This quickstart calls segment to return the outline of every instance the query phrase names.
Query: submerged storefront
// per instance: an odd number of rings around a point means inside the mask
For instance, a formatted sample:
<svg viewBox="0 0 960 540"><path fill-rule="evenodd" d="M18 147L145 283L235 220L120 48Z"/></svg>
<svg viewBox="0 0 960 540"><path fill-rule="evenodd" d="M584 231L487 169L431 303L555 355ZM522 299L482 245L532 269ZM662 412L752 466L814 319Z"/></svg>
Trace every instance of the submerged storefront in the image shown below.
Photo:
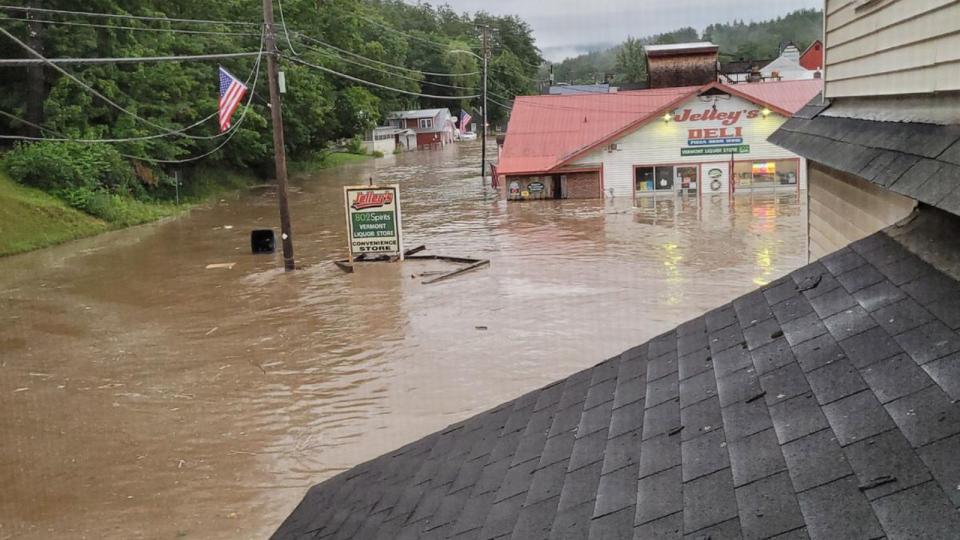
<svg viewBox="0 0 960 540"><path fill-rule="evenodd" d="M520 123L511 118L498 170L506 198L514 200L586 197L625 197L726 195L749 192L798 192L806 188L806 168L800 156L767 142L767 138L796 111L820 91L821 80L733 85L712 84L702 88L677 88L649 90L566 100L562 103L550 96L517 99ZM564 123L573 124L581 133L550 131L547 125L559 130ZM550 145L556 148L556 161L549 160ZM525 171L540 166L542 171ZM572 148L564 149L566 139Z"/></svg>

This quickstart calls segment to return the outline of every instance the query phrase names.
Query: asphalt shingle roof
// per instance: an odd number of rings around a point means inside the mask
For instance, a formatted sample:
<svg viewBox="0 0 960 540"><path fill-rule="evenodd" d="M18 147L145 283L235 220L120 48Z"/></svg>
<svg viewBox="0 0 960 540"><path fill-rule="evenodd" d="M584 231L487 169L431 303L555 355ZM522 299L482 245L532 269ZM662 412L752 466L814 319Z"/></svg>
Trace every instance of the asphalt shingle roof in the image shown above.
<svg viewBox="0 0 960 540"><path fill-rule="evenodd" d="M621 539L700 538L724 539L957 538L960 524L960 285L880 232L604 362L365 463L313 487L276 533L274 538L441 539Z"/></svg>
<svg viewBox="0 0 960 540"><path fill-rule="evenodd" d="M830 116L821 114L830 107L816 98L769 137L769 141L798 154L837 170L857 176L885 188L960 216L960 135L960 126L899 122L874 121Z"/></svg>

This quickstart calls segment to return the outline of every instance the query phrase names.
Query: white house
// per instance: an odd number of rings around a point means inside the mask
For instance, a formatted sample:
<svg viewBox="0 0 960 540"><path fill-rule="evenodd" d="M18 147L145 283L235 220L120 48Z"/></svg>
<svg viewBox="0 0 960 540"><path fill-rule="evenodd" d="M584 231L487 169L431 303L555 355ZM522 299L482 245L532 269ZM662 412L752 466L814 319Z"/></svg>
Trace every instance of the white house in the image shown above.
<svg viewBox="0 0 960 540"><path fill-rule="evenodd" d="M812 79L816 77L816 70L811 70L801 65L801 53L797 47L792 44L788 44L783 49L778 57L760 69L761 75L764 80L783 80L783 81Z"/></svg>

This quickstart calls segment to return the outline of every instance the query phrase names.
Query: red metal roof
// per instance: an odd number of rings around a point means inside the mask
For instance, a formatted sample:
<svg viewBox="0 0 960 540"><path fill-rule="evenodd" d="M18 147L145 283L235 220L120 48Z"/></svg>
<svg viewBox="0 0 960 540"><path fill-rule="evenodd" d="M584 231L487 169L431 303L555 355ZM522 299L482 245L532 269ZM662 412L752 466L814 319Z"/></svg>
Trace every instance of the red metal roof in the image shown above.
<svg viewBox="0 0 960 540"><path fill-rule="evenodd" d="M588 94L529 96L517 96L514 102L504 145L498 166L498 174L536 173L549 170L560 164L567 157L635 124L639 124L652 116L664 113L675 101L684 100L696 94L700 87L681 87L602 94Z"/></svg>
<svg viewBox="0 0 960 540"><path fill-rule="evenodd" d="M792 116L823 90L823 79L808 79L804 80L750 83L730 85L720 85L723 89L759 104L765 105L774 110L780 109L781 113L786 112L788 116Z"/></svg>
<svg viewBox="0 0 960 540"><path fill-rule="evenodd" d="M799 61L803 67L809 70L818 70L823 68L823 47L820 40L815 40L802 54Z"/></svg>
<svg viewBox="0 0 960 540"><path fill-rule="evenodd" d="M792 81L727 85L713 83L700 87L663 88L605 94L519 96L515 99L503 147L497 167L498 174L533 174L547 172L606 142L617 138L672 110L699 93L715 88L744 98L788 116L799 110L822 90L822 80Z"/></svg>

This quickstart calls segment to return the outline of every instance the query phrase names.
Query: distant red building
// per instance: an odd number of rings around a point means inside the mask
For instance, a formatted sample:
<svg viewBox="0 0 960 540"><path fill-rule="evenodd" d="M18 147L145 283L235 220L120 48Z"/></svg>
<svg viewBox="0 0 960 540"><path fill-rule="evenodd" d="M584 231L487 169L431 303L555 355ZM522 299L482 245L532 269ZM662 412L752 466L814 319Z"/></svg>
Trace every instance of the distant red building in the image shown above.
<svg viewBox="0 0 960 540"><path fill-rule="evenodd" d="M387 118L389 125L399 129L407 129L415 131L417 149L441 147L454 141L454 127L455 120L448 108L436 109L401 111L390 113Z"/></svg>
<svg viewBox="0 0 960 540"><path fill-rule="evenodd" d="M809 70L821 70L823 67L823 46L820 40L816 40L801 54L800 61L801 66Z"/></svg>

